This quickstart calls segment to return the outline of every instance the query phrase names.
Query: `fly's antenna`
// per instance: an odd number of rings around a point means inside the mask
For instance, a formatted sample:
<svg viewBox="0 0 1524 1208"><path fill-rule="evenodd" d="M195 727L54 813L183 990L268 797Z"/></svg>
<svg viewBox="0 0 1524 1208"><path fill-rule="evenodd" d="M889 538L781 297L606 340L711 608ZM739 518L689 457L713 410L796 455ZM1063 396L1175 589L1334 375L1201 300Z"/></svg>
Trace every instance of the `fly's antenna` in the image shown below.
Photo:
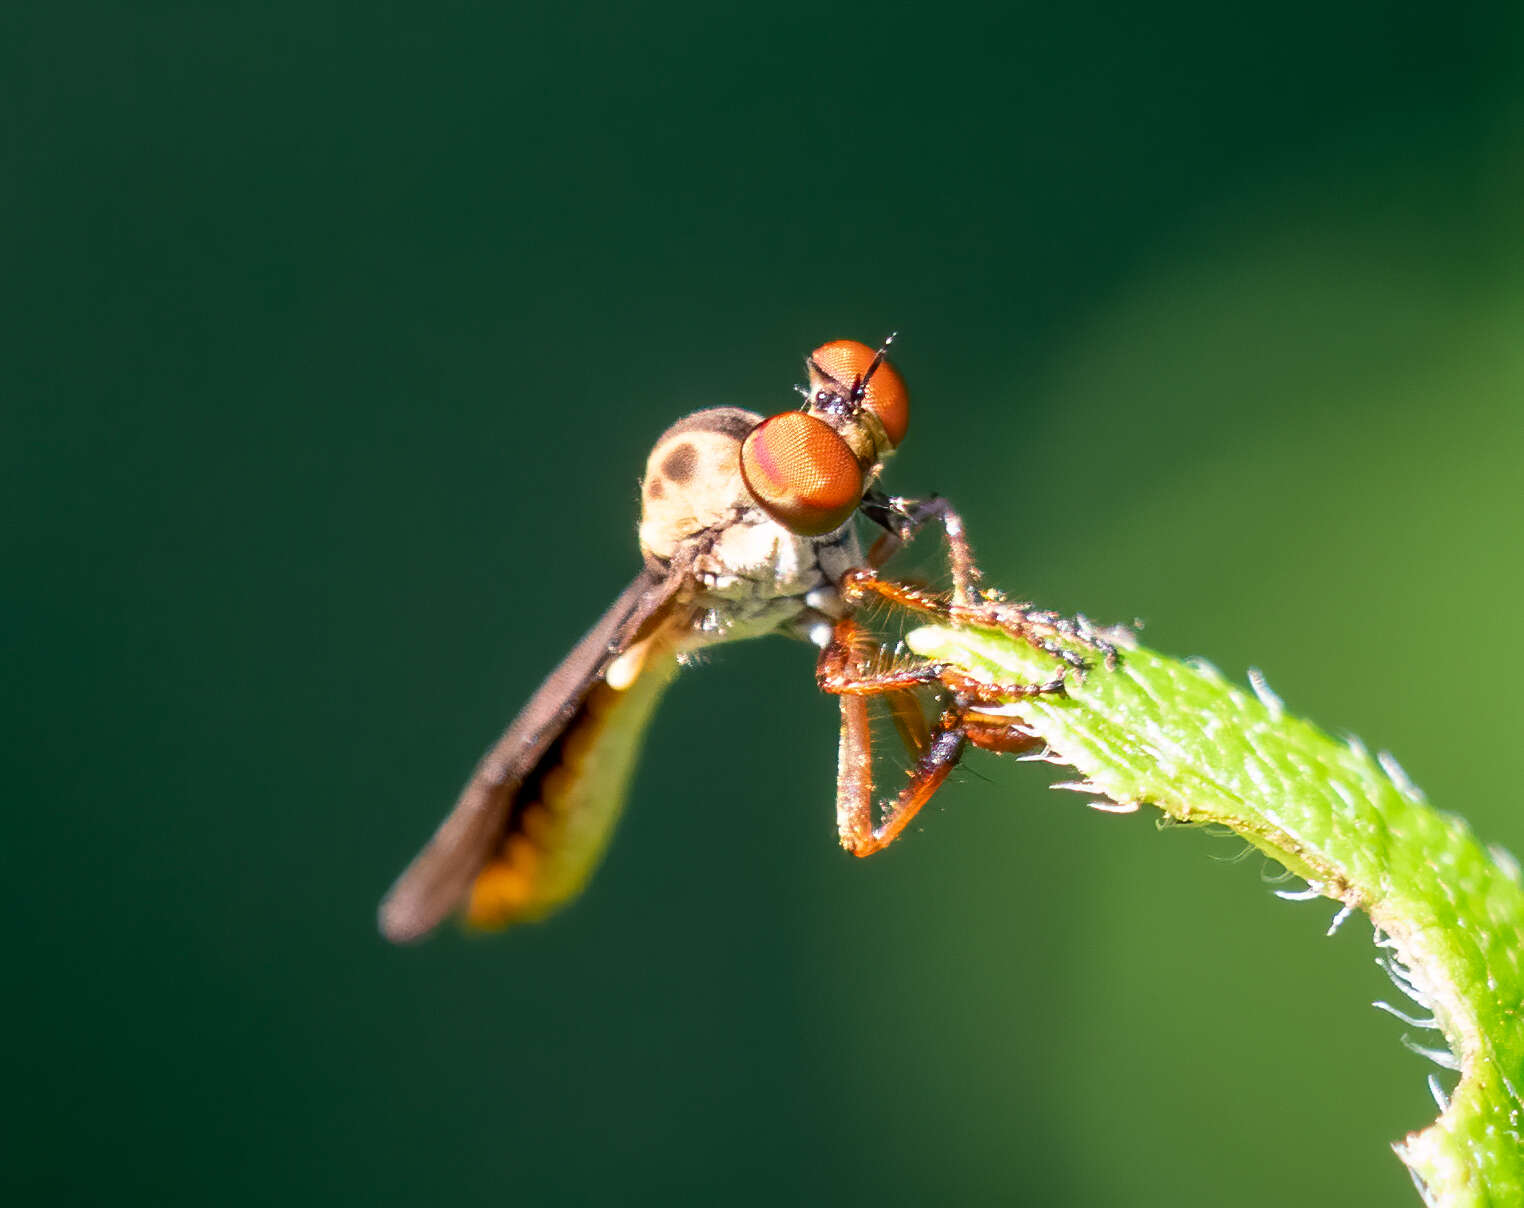
<svg viewBox="0 0 1524 1208"><path fill-rule="evenodd" d="M853 402L861 403L865 396L868 384L874 374L885 360L890 347L898 336L897 331L888 334L884 339L877 350L873 359L851 392L851 398Z"/></svg>

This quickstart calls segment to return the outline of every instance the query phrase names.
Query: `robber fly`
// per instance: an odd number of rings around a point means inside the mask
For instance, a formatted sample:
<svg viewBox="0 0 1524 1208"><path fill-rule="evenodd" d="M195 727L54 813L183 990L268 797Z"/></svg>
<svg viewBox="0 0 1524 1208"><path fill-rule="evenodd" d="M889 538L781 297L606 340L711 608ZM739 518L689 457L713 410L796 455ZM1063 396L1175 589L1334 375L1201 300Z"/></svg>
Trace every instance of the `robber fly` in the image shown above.
<svg viewBox="0 0 1524 1208"><path fill-rule="evenodd" d="M818 682L842 700L841 774L838 786L838 821L844 847L865 856L889 843L947 775L967 741L1004 750L1010 725L969 716L968 702L989 697L936 664L876 671L852 614L854 602L873 592L925 610L941 607L930 596L880 580L873 571L922 524L935 518L948 532L954 588L953 607L986 607L975 598L977 573L957 516L939 499L918 502L884 497L874 486L909 425L908 392L887 354L889 340L876 350L854 341L833 341L810 354L804 408L767 417L733 406L698 411L673 425L658 439L645 467L639 535L644 569L542 684L470 778L453 810L382 901L379 928L392 941L417 940L458 910L473 927L493 928L545 916L575 895L590 876L609 841L649 718L682 659L708 645L779 632L804 637L822 648ZM866 698L882 695L917 761L909 783L877 827L872 820ZM929 728L911 694L929 683L962 696ZM866 557L859 544L853 518L860 512L884 531ZM1056 688L1013 686L1008 695Z"/></svg>

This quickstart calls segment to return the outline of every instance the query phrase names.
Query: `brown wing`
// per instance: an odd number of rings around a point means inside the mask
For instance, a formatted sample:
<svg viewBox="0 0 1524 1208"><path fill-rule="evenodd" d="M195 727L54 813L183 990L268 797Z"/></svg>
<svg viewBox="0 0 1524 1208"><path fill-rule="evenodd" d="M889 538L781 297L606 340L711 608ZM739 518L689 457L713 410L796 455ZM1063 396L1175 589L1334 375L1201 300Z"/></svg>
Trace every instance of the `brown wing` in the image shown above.
<svg viewBox="0 0 1524 1208"><path fill-rule="evenodd" d="M494 747L483 757L450 814L389 891L378 911L380 931L395 943L422 938L463 902L489 864L499 865L525 821L526 795L544 796L550 771L566 761L571 733L584 730L583 748L608 728L611 692L603 682L612 662L638 640L647 640L665 622L683 578L677 574L642 572L540 686ZM612 694L643 705L642 721L669 674L670 653L664 650L649 672L638 676L646 691ZM488 925L506 923L513 912L528 914L553 902L524 902L525 911L485 913L472 906L473 921ZM612 824L616 801L603 829ZM626 766L633 760L633 749L625 753ZM589 702L598 687L606 690L593 701ZM575 891L561 886L561 898Z"/></svg>

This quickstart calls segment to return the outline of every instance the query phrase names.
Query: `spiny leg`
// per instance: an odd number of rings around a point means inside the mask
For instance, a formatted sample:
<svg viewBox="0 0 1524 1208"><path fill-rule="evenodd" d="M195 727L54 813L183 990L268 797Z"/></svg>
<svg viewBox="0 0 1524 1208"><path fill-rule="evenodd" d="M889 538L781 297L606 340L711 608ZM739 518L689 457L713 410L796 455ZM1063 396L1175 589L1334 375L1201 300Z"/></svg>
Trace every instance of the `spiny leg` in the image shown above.
<svg viewBox="0 0 1524 1208"><path fill-rule="evenodd" d="M960 759L966 743L966 736L953 711L943 712L927 750L912 769L909 782L885 813L879 826L872 831L867 845L854 848L854 854L867 856L885 848L899 836L923 806L944 783Z"/></svg>
<svg viewBox="0 0 1524 1208"><path fill-rule="evenodd" d="M998 595L978 590L981 574L973 557L961 517L940 495L918 500L887 496L873 488L864 495L861 512L885 531L868 550L868 569L851 573L847 579L858 578L857 585L845 584L848 602L854 602L870 591L904 607L969 623L1000 629L1033 645L1083 671L1090 669L1088 661L1056 639L1063 638L1101 654L1107 669L1114 669L1118 658L1117 646L1083 614L1070 619L1050 610L1036 610L1001 600ZM873 572L880 568L930 520L940 520L947 535L953 590L951 601L945 603L930 592L878 579Z"/></svg>
<svg viewBox="0 0 1524 1208"><path fill-rule="evenodd" d="M943 714L926 750L921 754L911 772L909 782L893 803L885 808L881 824L873 826L873 788L871 770L871 748L866 701L864 696L841 696L842 724L837 803L838 830L843 848L862 858L876 853L893 842L947 778L961 756L966 739L952 711Z"/></svg>
<svg viewBox="0 0 1524 1208"><path fill-rule="evenodd" d="M851 615L838 619L833 629L831 640L820 654L817 665L817 684L824 691L837 696L880 696L905 747L916 759L925 753L930 741L927 719L914 690L923 686L939 683L944 664L926 663L880 672L866 671L864 632Z"/></svg>
<svg viewBox="0 0 1524 1208"><path fill-rule="evenodd" d="M1029 612L1022 606L994 600L985 600L976 604L958 604L929 589L882 578L872 570L861 568L847 572L842 581L842 595L848 606L855 607L870 594L905 609L946 620L1000 630L1018 638L1082 671L1089 670L1086 658L1056 640L1062 636L1105 652L1110 667L1116 651L1110 643L1080 632L1073 624L1049 612ZM1011 688L1010 694L1024 695L1018 688Z"/></svg>
<svg viewBox="0 0 1524 1208"><path fill-rule="evenodd" d="M977 704L971 709L961 692L939 716L933 733L919 752L908 783L893 802L881 806L882 821L874 827L871 733L866 699L875 690L842 692L839 697L841 713L837 806L838 829L842 846L860 858L877 853L894 841L948 778L968 743L1002 754L1029 751L1040 741L1005 720L977 716ZM1008 689L968 680L967 687L978 692L978 700L993 705L999 700L1063 690L1062 678L1043 685L1018 685ZM890 688L880 690L892 700L909 694Z"/></svg>
<svg viewBox="0 0 1524 1208"><path fill-rule="evenodd" d="M839 698L840 726L836 807L838 830L841 845L849 851L857 852L860 845L871 840L873 828L873 790L871 736L867 701L865 697L844 695Z"/></svg>
<svg viewBox="0 0 1524 1208"><path fill-rule="evenodd" d="M1086 671L1091 665L1086 658L1063 642L1076 644L1101 655L1108 669L1114 669L1118 656L1117 646L1084 615L1069 618L1050 610L1032 609L1026 605L987 598L973 605L948 604L945 614L951 621L998 630L1016 637L1064 661L1077 670Z"/></svg>
<svg viewBox="0 0 1524 1208"><path fill-rule="evenodd" d="M854 616L849 614L836 621L832 637L817 661L817 684L823 691L840 697L888 695L904 698L914 688L938 683L968 701L998 702L1065 691L1063 671L1047 682L994 684L975 678L946 662L925 662L879 671L867 669L865 654L869 644ZM882 580L865 571L852 571L847 578L849 604L860 599L850 588L854 580L878 594L910 608L945 616L946 608L939 597L921 589ZM906 704L891 697L889 707L897 717Z"/></svg>
<svg viewBox="0 0 1524 1208"><path fill-rule="evenodd" d="M822 651L817 663L817 684L824 692L839 696L868 696L899 692L916 687L938 683L945 664L928 662L882 671L869 671L866 667L866 648L872 644L865 639L864 631L850 613L835 622L831 640Z"/></svg>
<svg viewBox="0 0 1524 1208"><path fill-rule="evenodd" d="M1032 741L1006 723L978 720L969 726L966 712L970 701L991 703L1063 690L1062 677L1044 684L989 685L944 664L929 663L886 671L867 670L861 629L850 615L838 621L816 670L821 689L839 696L841 717L837 804L838 831L844 848L862 857L878 852L894 840L947 778L969 740L993 750L1026 749ZM874 826L872 743L867 697L884 696L907 749L916 757L909 781L894 802L882 806L882 822ZM912 689L934 683L953 690L953 703L943 710L929 733Z"/></svg>
<svg viewBox="0 0 1524 1208"><path fill-rule="evenodd" d="M831 642L821 655L816 674L822 688L839 696L841 721L838 772L837 811L838 831L843 847L859 856L871 855L891 843L946 778L962 752L964 741L952 711L943 712L932 736L911 689L939 681L943 668L932 663L883 673L866 670L862 631L850 615L836 622ZM871 731L867 697L882 696L886 700L902 740L916 760L909 784L883 813L883 823L875 827Z"/></svg>
<svg viewBox="0 0 1524 1208"><path fill-rule="evenodd" d="M973 557L961 517L946 500L938 496L917 500L886 496L875 490L871 490L863 497L862 512L886 531L869 550L868 564L875 569L882 566L930 520L940 521L948 539L950 568L953 582L953 600L957 603L972 603L978 599L978 583L981 576Z"/></svg>
<svg viewBox="0 0 1524 1208"><path fill-rule="evenodd" d="M1035 610L1003 600L985 598L973 603L963 603L924 588L883 578L873 570L860 568L847 572L842 581L842 596L849 606L855 607L871 594L907 610L958 623L993 629L1009 634L1061 660L1078 671L1087 671L1091 663L1064 643L1064 639L1096 651L1103 656L1108 668L1115 666L1117 648L1085 618L1070 619L1048 610Z"/></svg>
<svg viewBox="0 0 1524 1208"><path fill-rule="evenodd" d="M894 840L946 780L969 742L996 752L1028 750L1036 741L1010 723L978 715L981 706L992 708L1014 699L1065 691L1064 670L1045 683L996 685L981 682L944 662L870 671L867 656L874 647L850 613L838 622L816 668L819 687L839 697L841 714L837 811L842 846L862 857L878 852ZM841 584L843 600L853 610L870 594L915 613L1002 630L1083 671L1089 664L1059 638L1103 651L1110 666L1116 651L1082 618L1076 622L987 596L977 588L979 575L959 515L943 500L907 501L869 492L862 510L886 531L870 551L867 567L848 572ZM954 590L951 601L927 589L883 579L875 572L929 519L940 519L948 537ZM880 825L873 826L872 741L866 697L884 696L903 740L916 759L909 781L893 803L885 805ZM935 683L952 691L953 701L939 716L929 735L912 690Z"/></svg>
<svg viewBox="0 0 1524 1208"><path fill-rule="evenodd" d="M848 571L843 577L841 587L843 598L850 607L859 604L869 595L875 595L888 602L912 611L934 616L940 619L948 619L950 615L949 605L944 594L925 588L880 577L874 569L858 568Z"/></svg>

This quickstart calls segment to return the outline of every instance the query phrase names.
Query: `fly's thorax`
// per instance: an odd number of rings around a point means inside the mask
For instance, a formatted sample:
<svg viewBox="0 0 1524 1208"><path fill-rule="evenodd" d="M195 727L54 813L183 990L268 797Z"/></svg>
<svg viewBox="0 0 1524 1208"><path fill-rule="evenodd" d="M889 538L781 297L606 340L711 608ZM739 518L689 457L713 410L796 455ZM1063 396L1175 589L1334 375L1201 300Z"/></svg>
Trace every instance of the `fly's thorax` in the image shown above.
<svg viewBox="0 0 1524 1208"><path fill-rule="evenodd" d="M642 517L638 534L643 556L664 565L672 563L684 545L726 525L740 512L752 506L752 498L741 476L739 451L744 438L763 418L758 414L737 407L719 407L696 412L669 428L654 445L642 484Z"/></svg>
<svg viewBox="0 0 1524 1208"><path fill-rule="evenodd" d="M809 631L822 616L834 618L842 612L838 585L847 571L864 563L856 532L850 521L831 533L817 537L800 537L755 508L746 509L733 523L716 533L713 545L695 559L695 603L705 612L696 629L703 643L754 636L780 630Z"/></svg>
<svg viewBox="0 0 1524 1208"><path fill-rule="evenodd" d="M720 599L745 597L749 595L800 596L827 581L837 581L851 563L836 568L838 550L857 550L854 530L848 524L823 537L811 538L796 535L754 506L741 510L732 522L712 533L713 541L694 559L695 579L705 595Z"/></svg>

